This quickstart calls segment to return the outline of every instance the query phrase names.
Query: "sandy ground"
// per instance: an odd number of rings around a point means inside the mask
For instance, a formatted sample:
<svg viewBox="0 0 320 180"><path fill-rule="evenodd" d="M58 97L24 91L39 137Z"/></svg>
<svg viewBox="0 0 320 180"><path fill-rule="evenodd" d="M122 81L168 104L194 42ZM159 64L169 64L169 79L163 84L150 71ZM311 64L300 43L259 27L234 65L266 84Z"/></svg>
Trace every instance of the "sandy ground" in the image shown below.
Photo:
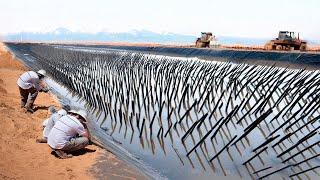
<svg viewBox="0 0 320 180"><path fill-rule="evenodd" d="M37 144L34 139L41 137L42 133L41 123L49 115L47 109L49 105L59 106L52 95L48 94L40 93L34 104L40 108L33 114L27 113L19 107L20 101L19 94L16 82L19 76L27 69L8 52L4 48L3 44L0 44L0 179L96 179L141 179L144 177L134 169L118 159L111 153L94 145L90 145L83 151L77 152L72 159L59 159L52 154L50 149L47 144Z"/></svg>

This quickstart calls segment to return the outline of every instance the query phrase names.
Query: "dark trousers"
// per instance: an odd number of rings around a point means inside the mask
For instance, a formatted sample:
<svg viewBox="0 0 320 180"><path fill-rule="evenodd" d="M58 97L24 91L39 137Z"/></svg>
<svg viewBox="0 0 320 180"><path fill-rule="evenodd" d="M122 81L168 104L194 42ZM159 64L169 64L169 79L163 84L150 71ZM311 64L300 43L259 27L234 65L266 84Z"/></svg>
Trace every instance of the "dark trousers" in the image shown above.
<svg viewBox="0 0 320 180"><path fill-rule="evenodd" d="M21 107L32 108L34 102L38 94L38 92L35 87L28 89L22 89L20 86L19 89L21 100Z"/></svg>

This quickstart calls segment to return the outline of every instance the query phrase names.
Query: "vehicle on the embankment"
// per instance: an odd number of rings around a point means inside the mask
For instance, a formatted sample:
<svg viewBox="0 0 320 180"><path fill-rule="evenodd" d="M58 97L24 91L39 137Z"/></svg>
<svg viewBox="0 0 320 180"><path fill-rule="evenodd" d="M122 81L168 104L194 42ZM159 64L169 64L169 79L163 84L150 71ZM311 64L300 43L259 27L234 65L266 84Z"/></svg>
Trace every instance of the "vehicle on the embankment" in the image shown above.
<svg viewBox="0 0 320 180"><path fill-rule="evenodd" d="M268 50L295 50L306 51L307 47L307 41L302 40L301 41L300 36L299 32L297 38L294 32L284 31L279 31L278 37L275 39L270 41L265 45L265 49Z"/></svg>

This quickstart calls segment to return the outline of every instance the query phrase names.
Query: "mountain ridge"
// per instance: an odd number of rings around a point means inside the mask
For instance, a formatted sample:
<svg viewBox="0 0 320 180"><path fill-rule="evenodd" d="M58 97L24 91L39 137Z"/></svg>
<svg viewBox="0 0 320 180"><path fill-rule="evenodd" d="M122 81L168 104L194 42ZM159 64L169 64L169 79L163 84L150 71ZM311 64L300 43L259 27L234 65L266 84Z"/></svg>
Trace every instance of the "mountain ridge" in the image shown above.
<svg viewBox="0 0 320 180"><path fill-rule="evenodd" d="M24 32L8 34L3 36L4 41L37 41L48 42L71 41L84 41L107 42L119 42L152 43L175 44L193 44L198 36L178 34L169 32L165 33L158 33L147 30L133 30L126 32L105 32L103 31L95 33L79 32L74 32L64 27L60 27L50 32ZM218 43L223 44L230 45L234 44L255 45L263 45L269 40L264 38L247 38L243 37L221 36L217 36ZM320 42L313 41L309 41L310 44L320 44Z"/></svg>

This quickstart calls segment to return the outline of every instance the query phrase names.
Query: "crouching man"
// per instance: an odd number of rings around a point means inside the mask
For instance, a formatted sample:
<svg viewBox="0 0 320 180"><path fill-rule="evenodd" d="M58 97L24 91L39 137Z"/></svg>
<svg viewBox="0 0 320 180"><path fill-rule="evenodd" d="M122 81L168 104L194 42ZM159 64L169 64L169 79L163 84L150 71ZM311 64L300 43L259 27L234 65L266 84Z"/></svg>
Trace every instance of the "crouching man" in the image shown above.
<svg viewBox="0 0 320 180"><path fill-rule="evenodd" d="M59 157L63 159L73 157L69 153L83 148L89 144L89 134L86 123L86 117L87 115L85 111L81 110L78 111L70 110L67 115L63 116L55 123L48 136L48 144L55 152Z"/></svg>
<svg viewBox="0 0 320 180"><path fill-rule="evenodd" d="M43 80L46 74L46 70L40 70L36 72L32 71L28 71L22 74L17 81L17 85L18 85L21 98L21 108L25 108L28 112L32 113L34 112L33 107L34 102L38 94L38 92L47 92L50 90L47 88L43 87Z"/></svg>
<svg viewBox="0 0 320 180"><path fill-rule="evenodd" d="M42 124L44 128L43 131L43 138L39 139L36 139L36 142L39 143L47 143L47 140L48 136L54 125L61 117L66 115L67 113L68 112L64 109L62 109L58 111L52 106L49 107L49 111L51 114L51 116L45 120L44 121Z"/></svg>

